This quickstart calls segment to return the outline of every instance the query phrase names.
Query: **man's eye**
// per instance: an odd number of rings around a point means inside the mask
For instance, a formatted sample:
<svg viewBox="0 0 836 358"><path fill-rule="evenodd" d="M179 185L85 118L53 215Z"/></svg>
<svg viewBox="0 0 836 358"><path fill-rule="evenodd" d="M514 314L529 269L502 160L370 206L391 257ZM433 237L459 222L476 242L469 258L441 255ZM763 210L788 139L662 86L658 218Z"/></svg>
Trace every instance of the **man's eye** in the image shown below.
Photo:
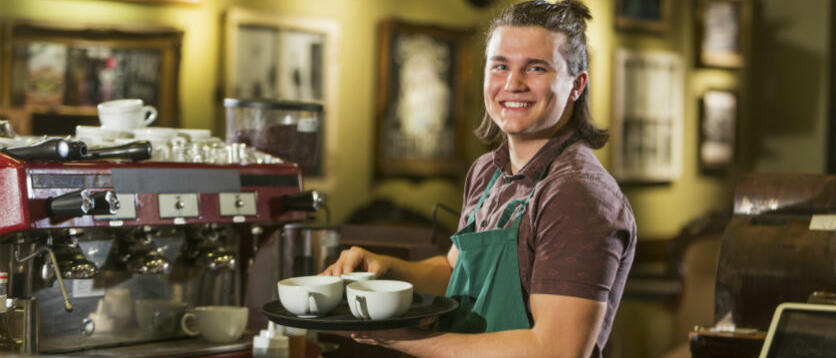
<svg viewBox="0 0 836 358"><path fill-rule="evenodd" d="M530 69L531 71L540 72L546 72L547 70L545 67L541 66L531 66Z"/></svg>
<svg viewBox="0 0 836 358"><path fill-rule="evenodd" d="M493 66L494 71L495 70L507 70L507 66L504 64L497 64Z"/></svg>

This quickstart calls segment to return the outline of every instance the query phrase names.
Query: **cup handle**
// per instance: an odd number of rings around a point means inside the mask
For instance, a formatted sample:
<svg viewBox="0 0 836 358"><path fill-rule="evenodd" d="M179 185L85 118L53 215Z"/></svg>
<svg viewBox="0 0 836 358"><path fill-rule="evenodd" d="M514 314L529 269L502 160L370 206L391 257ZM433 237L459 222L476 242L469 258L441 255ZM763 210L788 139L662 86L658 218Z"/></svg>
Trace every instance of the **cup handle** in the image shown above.
<svg viewBox="0 0 836 358"><path fill-rule="evenodd" d="M360 317L358 318L365 319L370 319L368 311L366 302L366 298L358 295L355 298L353 302L355 310Z"/></svg>
<svg viewBox="0 0 836 358"><path fill-rule="evenodd" d="M189 326L189 321L191 321L195 319L195 317L194 313L188 312L183 315L183 316L181 320L181 327L182 329L187 335L192 336L196 336L200 334L201 333L197 330L192 330Z"/></svg>
<svg viewBox="0 0 836 358"><path fill-rule="evenodd" d="M141 125L142 127L146 127L148 126L156 120L158 113L156 108L152 106L148 105L142 107L143 113L143 120Z"/></svg>
<svg viewBox="0 0 836 358"><path fill-rule="evenodd" d="M317 311L316 308L316 302L314 297L309 290L303 288L304 293L307 298L307 302L305 310L305 315L311 315L313 311Z"/></svg>

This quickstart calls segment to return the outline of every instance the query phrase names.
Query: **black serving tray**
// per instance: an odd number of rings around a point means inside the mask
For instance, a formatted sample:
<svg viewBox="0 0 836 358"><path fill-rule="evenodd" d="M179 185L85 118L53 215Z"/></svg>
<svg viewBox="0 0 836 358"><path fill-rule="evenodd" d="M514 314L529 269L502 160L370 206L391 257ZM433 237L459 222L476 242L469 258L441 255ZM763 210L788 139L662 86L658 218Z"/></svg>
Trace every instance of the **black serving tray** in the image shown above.
<svg viewBox="0 0 836 358"><path fill-rule="evenodd" d="M342 331L360 331L379 330L412 327L434 322L442 315L454 311L458 306L458 302L448 297L423 294L415 294L409 310L400 316L382 320L365 320L356 318L352 315L348 306L344 301L326 316L310 318L302 318L288 312L278 300L266 303L261 310L270 320L280 325L292 327L319 330Z"/></svg>

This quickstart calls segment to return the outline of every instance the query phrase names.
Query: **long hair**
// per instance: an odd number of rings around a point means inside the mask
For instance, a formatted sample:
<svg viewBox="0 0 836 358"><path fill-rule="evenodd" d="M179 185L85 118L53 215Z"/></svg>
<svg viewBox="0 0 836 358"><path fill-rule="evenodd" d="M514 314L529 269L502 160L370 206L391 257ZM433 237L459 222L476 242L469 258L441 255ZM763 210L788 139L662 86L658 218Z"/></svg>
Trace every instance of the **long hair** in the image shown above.
<svg viewBox="0 0 836 358"><path fill-rule="evenodd" d="M493 20L487 33L486 44L490 41L496 29L502 26L539 26L553 32L563 33L567 39L566 43L559 49L562 56L566 59L569 74L575 76L582 72L588 70L589 64L588 47L586 33L587 21L592 19L589 8L578 0L564 0L553 3L540 0L519 3L505 10ZM573 112L567 125L576 129L581 139L594 149L602 148L609 138L608 131L596 128L593 124L589 105L589 83L575 102ZM492 143L501 140L505 135L486 113L479 126L473 133L485 143Z"/></svg>

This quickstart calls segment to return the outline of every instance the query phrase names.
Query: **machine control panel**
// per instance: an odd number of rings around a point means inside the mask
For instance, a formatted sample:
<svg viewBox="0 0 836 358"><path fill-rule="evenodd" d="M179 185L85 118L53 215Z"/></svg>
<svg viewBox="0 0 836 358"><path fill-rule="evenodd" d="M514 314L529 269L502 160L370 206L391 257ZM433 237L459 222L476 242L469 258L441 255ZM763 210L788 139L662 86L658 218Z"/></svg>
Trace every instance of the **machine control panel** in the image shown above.
<svg viewBox="0 0 836 358"><path fill-rule="evenodd" d="M255 193L241 192L243 193L219 193L220 216L253 216L257 215L256 197Z"/></svg>
<svg viewBox="0 0 836 358"><path fill-rule="evenodd" d="M98 215L94 216L94 219L99 220L111 220L132 219L136 219L137 215L136 208L136 195L131 193L116 193L116 197L119 203L118 209L116 213L111 215Z"/></svg>
<svg viewBox="0 0 836 358"><path fill-rule="evenodd" d="M177 193L175 194L158 194L159 214L160 218L164 219L171 218L190 218L199 217L198 193Z"/></svg>

